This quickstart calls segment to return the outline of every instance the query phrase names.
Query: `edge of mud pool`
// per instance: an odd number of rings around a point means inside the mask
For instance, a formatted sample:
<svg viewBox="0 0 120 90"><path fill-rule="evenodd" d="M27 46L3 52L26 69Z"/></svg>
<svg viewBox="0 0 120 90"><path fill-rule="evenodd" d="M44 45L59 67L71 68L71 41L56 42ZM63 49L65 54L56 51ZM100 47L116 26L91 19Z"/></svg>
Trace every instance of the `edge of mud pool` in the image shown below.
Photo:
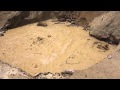
<svg viewBox="0 0 120 90"><path fill-rule="evenodd" d="M3 78L23 78L24 77L26 79L30 78L33 79L31 78L44 79L57 79L57 78L61 79L73 77L75 75L73 71L66 71L59 73L54 73L54 74L49 72L45 73L40 73L33 77L29 75L29 74L24 72L20 69L18 69L14 67L12 67L8 65L4 63L0 64L3 65L4 65L3 67L1 65L2 70L1 71L3 70L3 72L0 72L4 75L0 77ZM8 67L10 68L8 68L10 72L9 72L5 69L6 70L2 69L4 68L5 65ZM91 68L90 66L87 70L90 68ZM81 70L79 71L83 71L85 70ZM94 64L93 66L95 66ZM14 69L16 70L13 70ZM76 74L76 71L75 72ZM7 76L4 76L5 75Z"/></svg>

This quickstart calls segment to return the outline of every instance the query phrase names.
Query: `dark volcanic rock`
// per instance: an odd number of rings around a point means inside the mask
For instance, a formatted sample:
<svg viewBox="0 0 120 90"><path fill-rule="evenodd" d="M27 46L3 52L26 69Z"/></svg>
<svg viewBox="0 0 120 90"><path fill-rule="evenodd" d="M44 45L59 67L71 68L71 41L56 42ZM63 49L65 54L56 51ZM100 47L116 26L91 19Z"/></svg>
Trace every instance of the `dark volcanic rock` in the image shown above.
<svg viewBox="0 0 120 90"><path fill-rule="evenodd" d="M85 27L89 26L89 23L96 17L105 12L107 11L60 11L63 13L59 14L58 19L58 21L67 21L71 23L75 22L73 23L76 24L76 25Z"/></svg>
<svg viewBox="0 0 120 90"><path fill-rule="evenodd" d="M32 23L44 20L51 18L51 14L52 15L54 16L51 11L1 11L0 14L0 31L4 31L4 30L13 28L21 26Z"/></svg>
<svg viewBox="0 0 120 90"><path fill-rule="evenodd" d="M84 26L86 25L94 19L92 18L94 18L104 12L98 11L100 12L96 11L92 12L94 11L0 11L0 31L4 31L4 30L13 28L17 27L31 23L42 21L43 21L50 18L57 18L61 20L62 18L62 21L69 20L67 21L72 22L74 21L79 25Z"/></svg>
<svg viewBox="0 0 120 90"><path fill-rule="evenodd" d="M114 44L118 44L120 40L120 19L119 21L120 16L120 12L118 11L111 11L104 13L98 17L95 18L90 24L91 30L90 31L90 35L91 35L99 39L107 41L110 43Z"/></svg>
<svg viewBox="0 0 120 90"><path fill-rule="evenodd" d="M41 26L45 27L48 26L46 22L41 21L41 22L38 23L37 26Z"/></svg>
<svg viewBox="0 0 120 90"><path fill-rule="evenodd" d="M4 36L4 31L1 31L0 34L0 36Z"/></svg>

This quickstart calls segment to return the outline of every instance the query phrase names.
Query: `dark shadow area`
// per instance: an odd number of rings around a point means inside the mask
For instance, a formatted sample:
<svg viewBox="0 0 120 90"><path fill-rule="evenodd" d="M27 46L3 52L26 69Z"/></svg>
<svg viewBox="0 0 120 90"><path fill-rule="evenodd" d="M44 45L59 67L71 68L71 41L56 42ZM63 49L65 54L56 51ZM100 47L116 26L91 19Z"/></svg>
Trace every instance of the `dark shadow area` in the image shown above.
<svg viewBox="0 0 120 90"><path fill-rule="evenodd" d="M18 16L14 16L14 17L7 20L9 21L5 24L9 24L5 27L8 29L10 29L18 27L29 24L34 23L45 20L49 19L51 15L51 11L43 11L45 12L40 14L42 15L37 14L40 12L38 11L37 10L35 15L34 12L32 16L31 11L22 11Z"/></svg>
<svg viewBox="0 0 120 90"><path fill-rule="evenodd" d="M114 45L118 45L119 44L119 40L112 40L109 38L116 39L113 37L103 38L99 38L94 36L90 34L89 35L97 39L108 43L109 44Z"/></svg>

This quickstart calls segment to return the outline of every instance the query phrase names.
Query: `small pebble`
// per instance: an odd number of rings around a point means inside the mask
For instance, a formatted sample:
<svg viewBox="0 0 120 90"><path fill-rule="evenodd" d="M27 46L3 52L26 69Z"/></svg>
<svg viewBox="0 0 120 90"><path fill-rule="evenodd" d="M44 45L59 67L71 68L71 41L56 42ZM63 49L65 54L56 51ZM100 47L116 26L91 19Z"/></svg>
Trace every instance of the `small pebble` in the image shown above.
<svg viewBox="0 0 120 90"><path fill-rule="evenodd" d="M112 57L112 55L108 55L108 59L111 59Z"/></svg>
<svg viewBox="0 0 120 90"><path fill-rule="evenodd" d="M48 38L52 37L50 36L52 35L48 35Z"/></svg>

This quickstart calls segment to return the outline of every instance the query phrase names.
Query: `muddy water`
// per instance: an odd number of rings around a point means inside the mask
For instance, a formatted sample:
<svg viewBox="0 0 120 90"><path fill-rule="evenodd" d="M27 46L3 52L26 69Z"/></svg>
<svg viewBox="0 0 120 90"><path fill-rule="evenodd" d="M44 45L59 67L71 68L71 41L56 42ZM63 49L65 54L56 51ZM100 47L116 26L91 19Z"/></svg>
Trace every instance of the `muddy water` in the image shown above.
<svg viewBox="0 0 120 90"><path fill-rule="evenodd" d="M72 27L74 26L69 27L64 24L56 24L50 20L47 21L48 25L49 26L45 27L37 26L37 23L36 23L13 29L7 31L3 37L0 37L0 60L6 63L8 63L15 67L16 67L20 68L33 76L37 75L41 72L50 72L54 73L56 72L60 72L64 70L81 70L86 69L102 60L104 58L113 51L116 47L95 39L95 38L89 36L89 32L85 31L84 31L82 27Z"/></svg>

